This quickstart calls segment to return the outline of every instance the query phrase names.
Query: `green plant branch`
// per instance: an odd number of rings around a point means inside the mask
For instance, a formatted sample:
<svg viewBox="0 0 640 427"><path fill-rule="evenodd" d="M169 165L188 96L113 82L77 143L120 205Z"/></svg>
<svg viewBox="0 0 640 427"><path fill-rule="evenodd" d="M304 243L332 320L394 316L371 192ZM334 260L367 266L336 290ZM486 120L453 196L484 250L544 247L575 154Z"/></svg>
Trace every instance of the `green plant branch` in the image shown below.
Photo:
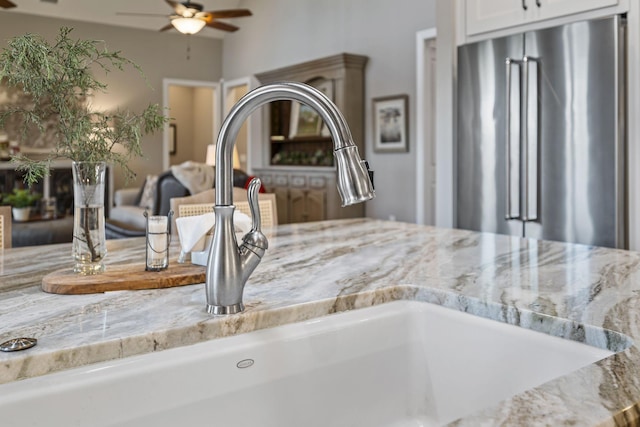
<svg viewBox="0 0 640 427"><path fill-rule="evenodd" d="M101 255L93 241L93 237L91 234L92 224L90 224L91 213L89 201L93 200L96 196L95 191L98 187L94 185L83 186L84 196L84 204L82 224L82 228L85 238L84 240L90 253L91 262L97 262ZM93 190L93 194L89 196L88 192L91 187Z"/></svg>
<svg viewBox="0 0 640 427"><path fill-rule="evenodd" d="M17 115L21 123L23 138L31 127L35 126L44 133L46 124L55 121L55 148L45 160L33 161L22 155L11 158L25 174L25 182L31 185L46 175L50 161L59 158L66 158L76 161L103 161L120 166L127 181L136 176L128 165L132 157L142 157L141 143L143 136L160 130L168 120L157 104L151 104L138 114L127 111L101 112L91 110L90 100L96 92L106 92L107 86L96 79L91 71L98 69L106 74L114 70L124 70L124 66L130 66L137 70L148 85L140 67L117 51L109 51L103 42L95 40L74 40L70 38L71 28L62 27L53 46L39 35L27 34L10 39L7 46L0 54L0 80L4 79L9 86L20 88L33 101L25 106L10 106L0 111L0 129L9 117Z"/></svg>

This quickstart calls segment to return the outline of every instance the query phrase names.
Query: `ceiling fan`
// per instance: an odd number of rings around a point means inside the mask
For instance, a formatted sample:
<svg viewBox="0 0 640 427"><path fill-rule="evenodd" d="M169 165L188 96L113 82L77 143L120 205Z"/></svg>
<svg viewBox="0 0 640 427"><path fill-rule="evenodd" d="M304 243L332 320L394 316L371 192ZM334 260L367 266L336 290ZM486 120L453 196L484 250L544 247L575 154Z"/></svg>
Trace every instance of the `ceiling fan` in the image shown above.
<svg viewBox="0 0 640 427"><path fill-rule="evenodd" d="M225 22L219 21L219 19L232 18L251 16L253 14L247 9L234 9L211 11L203 11L203 5L189 1L180 2L169 0L164 0L173 8L174 13L170 15L155 14L149 13L129 13L119 12L118 15L141 16L161 16L170 18L170 23L159 30L164 31L174 28L184 34L194 34L198 32L206 26L217 29L230 32L238 31L239 27ZM10 0L0 0L0 3L5 2Z"/></svg>
<svg viewBox="0 0 640 427"><path fill-rule="evenodd" d="M9 9L9 8L13 8L17 6L16 4L9 0L0 0L0 8ZM58 0L39 0L42 2L57 3Z"/></svg>

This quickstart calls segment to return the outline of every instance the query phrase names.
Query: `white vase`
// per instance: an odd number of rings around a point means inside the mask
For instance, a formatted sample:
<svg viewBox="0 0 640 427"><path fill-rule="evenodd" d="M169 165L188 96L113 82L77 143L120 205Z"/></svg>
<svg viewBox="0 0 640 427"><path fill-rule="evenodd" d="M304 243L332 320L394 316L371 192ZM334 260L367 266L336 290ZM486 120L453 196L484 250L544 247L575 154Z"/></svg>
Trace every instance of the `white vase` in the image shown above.
<svg viewBox="0 0 640 427"><path fill-rule="evenodd" d="M74 219L72 252L75 263L74 272L85 275L98 274L104 271L104 259L107 253L106 244L104 203L106 162L72 162L74 193Z"/></svg>
<svg viewBox="0 0 640 427"><path fill-rule="evenodd" d="M29 220L31 208L29 207L25 207L21 208L13 207L12 210L13 217L15 221L22 222L27 221Z"/></svg>

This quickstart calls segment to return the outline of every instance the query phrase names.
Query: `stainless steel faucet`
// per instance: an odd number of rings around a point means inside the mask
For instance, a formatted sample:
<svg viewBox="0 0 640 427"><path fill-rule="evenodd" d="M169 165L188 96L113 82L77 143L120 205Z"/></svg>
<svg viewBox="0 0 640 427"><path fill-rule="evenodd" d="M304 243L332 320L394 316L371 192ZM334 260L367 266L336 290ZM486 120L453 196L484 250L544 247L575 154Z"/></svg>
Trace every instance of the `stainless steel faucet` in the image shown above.
<svg viewBox="0 0 640 427"><path fill-rule="evenodd" d="M254 178L248 187L248 196L253 222L252 228L243 238L242 244L238 246L235 235L233 220L233 182L232 153L237 135L243 123L254 110L267 103L279 100L292 100L301 102L312 108L322 117L333 139L338 178L337 184L343 207L372 199L375 195L367 163L360 158L346 121L336 106L320 91L306 84L291 82L264 84L245 95L231 110L221 127L216 146L215 217L214 232L207 265L206 280L207 312L217 315L238 313L244 309L242 299L245 283L260 262L268 246L268 240L261 231L258 195L261 184L260 179Z"/></svg>

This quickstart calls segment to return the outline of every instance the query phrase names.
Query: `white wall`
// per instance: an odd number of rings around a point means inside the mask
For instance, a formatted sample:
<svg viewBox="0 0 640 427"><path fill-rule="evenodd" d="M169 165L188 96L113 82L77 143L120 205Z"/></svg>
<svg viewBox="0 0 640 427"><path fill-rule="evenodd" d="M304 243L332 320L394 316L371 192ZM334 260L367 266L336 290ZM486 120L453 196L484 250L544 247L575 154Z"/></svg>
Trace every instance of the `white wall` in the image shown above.
<svg viewBox="0 0 640 427"><path fill-rule="evenodd" d="M53 39L61 26L73 27L72 37L104 40L110 50L120 50L124 56L138 64L144 72L147 82L135 70L128 68L123 72L115 71L100 79L109 85L107 93L97 95L94 101L97 107L106 109L119 107L140 111L150 103L162 104L162 79L168 78L214 81L221 79L222 40L200 37L190 37L191 59L187 60L187 37L175 32L159 32L34 16L0 11L0 47L12 36L29 32L40 34L49 39ZM147 174L157 174L162 172L162 131L154 135L146 136L143 141L144 158L133 160L130 165L137 175L137 181L126 186L141 185ZM120 188L125 186L122 174L114 173L114 188Z"/></svg>
<svg viewBox="0 0 640 427"><path fill-rule="evenodd" d="M251 9L254 16L236 22L242 29L225 39L223 50L223 75L225 79L233 79L343 52L365 55L370 58L366 68L365 114L366 149L364 155L375 171L376 199L367 203L366 210L367 217L386 218L392 216L403 221L415 222L415 179L416 175L415 148L415 81L415 35L418 30L435 27L435 0L242 0L239 6ZM408 93L410 114L409 153L374 154L372 148L371 98Z"/></svg>

